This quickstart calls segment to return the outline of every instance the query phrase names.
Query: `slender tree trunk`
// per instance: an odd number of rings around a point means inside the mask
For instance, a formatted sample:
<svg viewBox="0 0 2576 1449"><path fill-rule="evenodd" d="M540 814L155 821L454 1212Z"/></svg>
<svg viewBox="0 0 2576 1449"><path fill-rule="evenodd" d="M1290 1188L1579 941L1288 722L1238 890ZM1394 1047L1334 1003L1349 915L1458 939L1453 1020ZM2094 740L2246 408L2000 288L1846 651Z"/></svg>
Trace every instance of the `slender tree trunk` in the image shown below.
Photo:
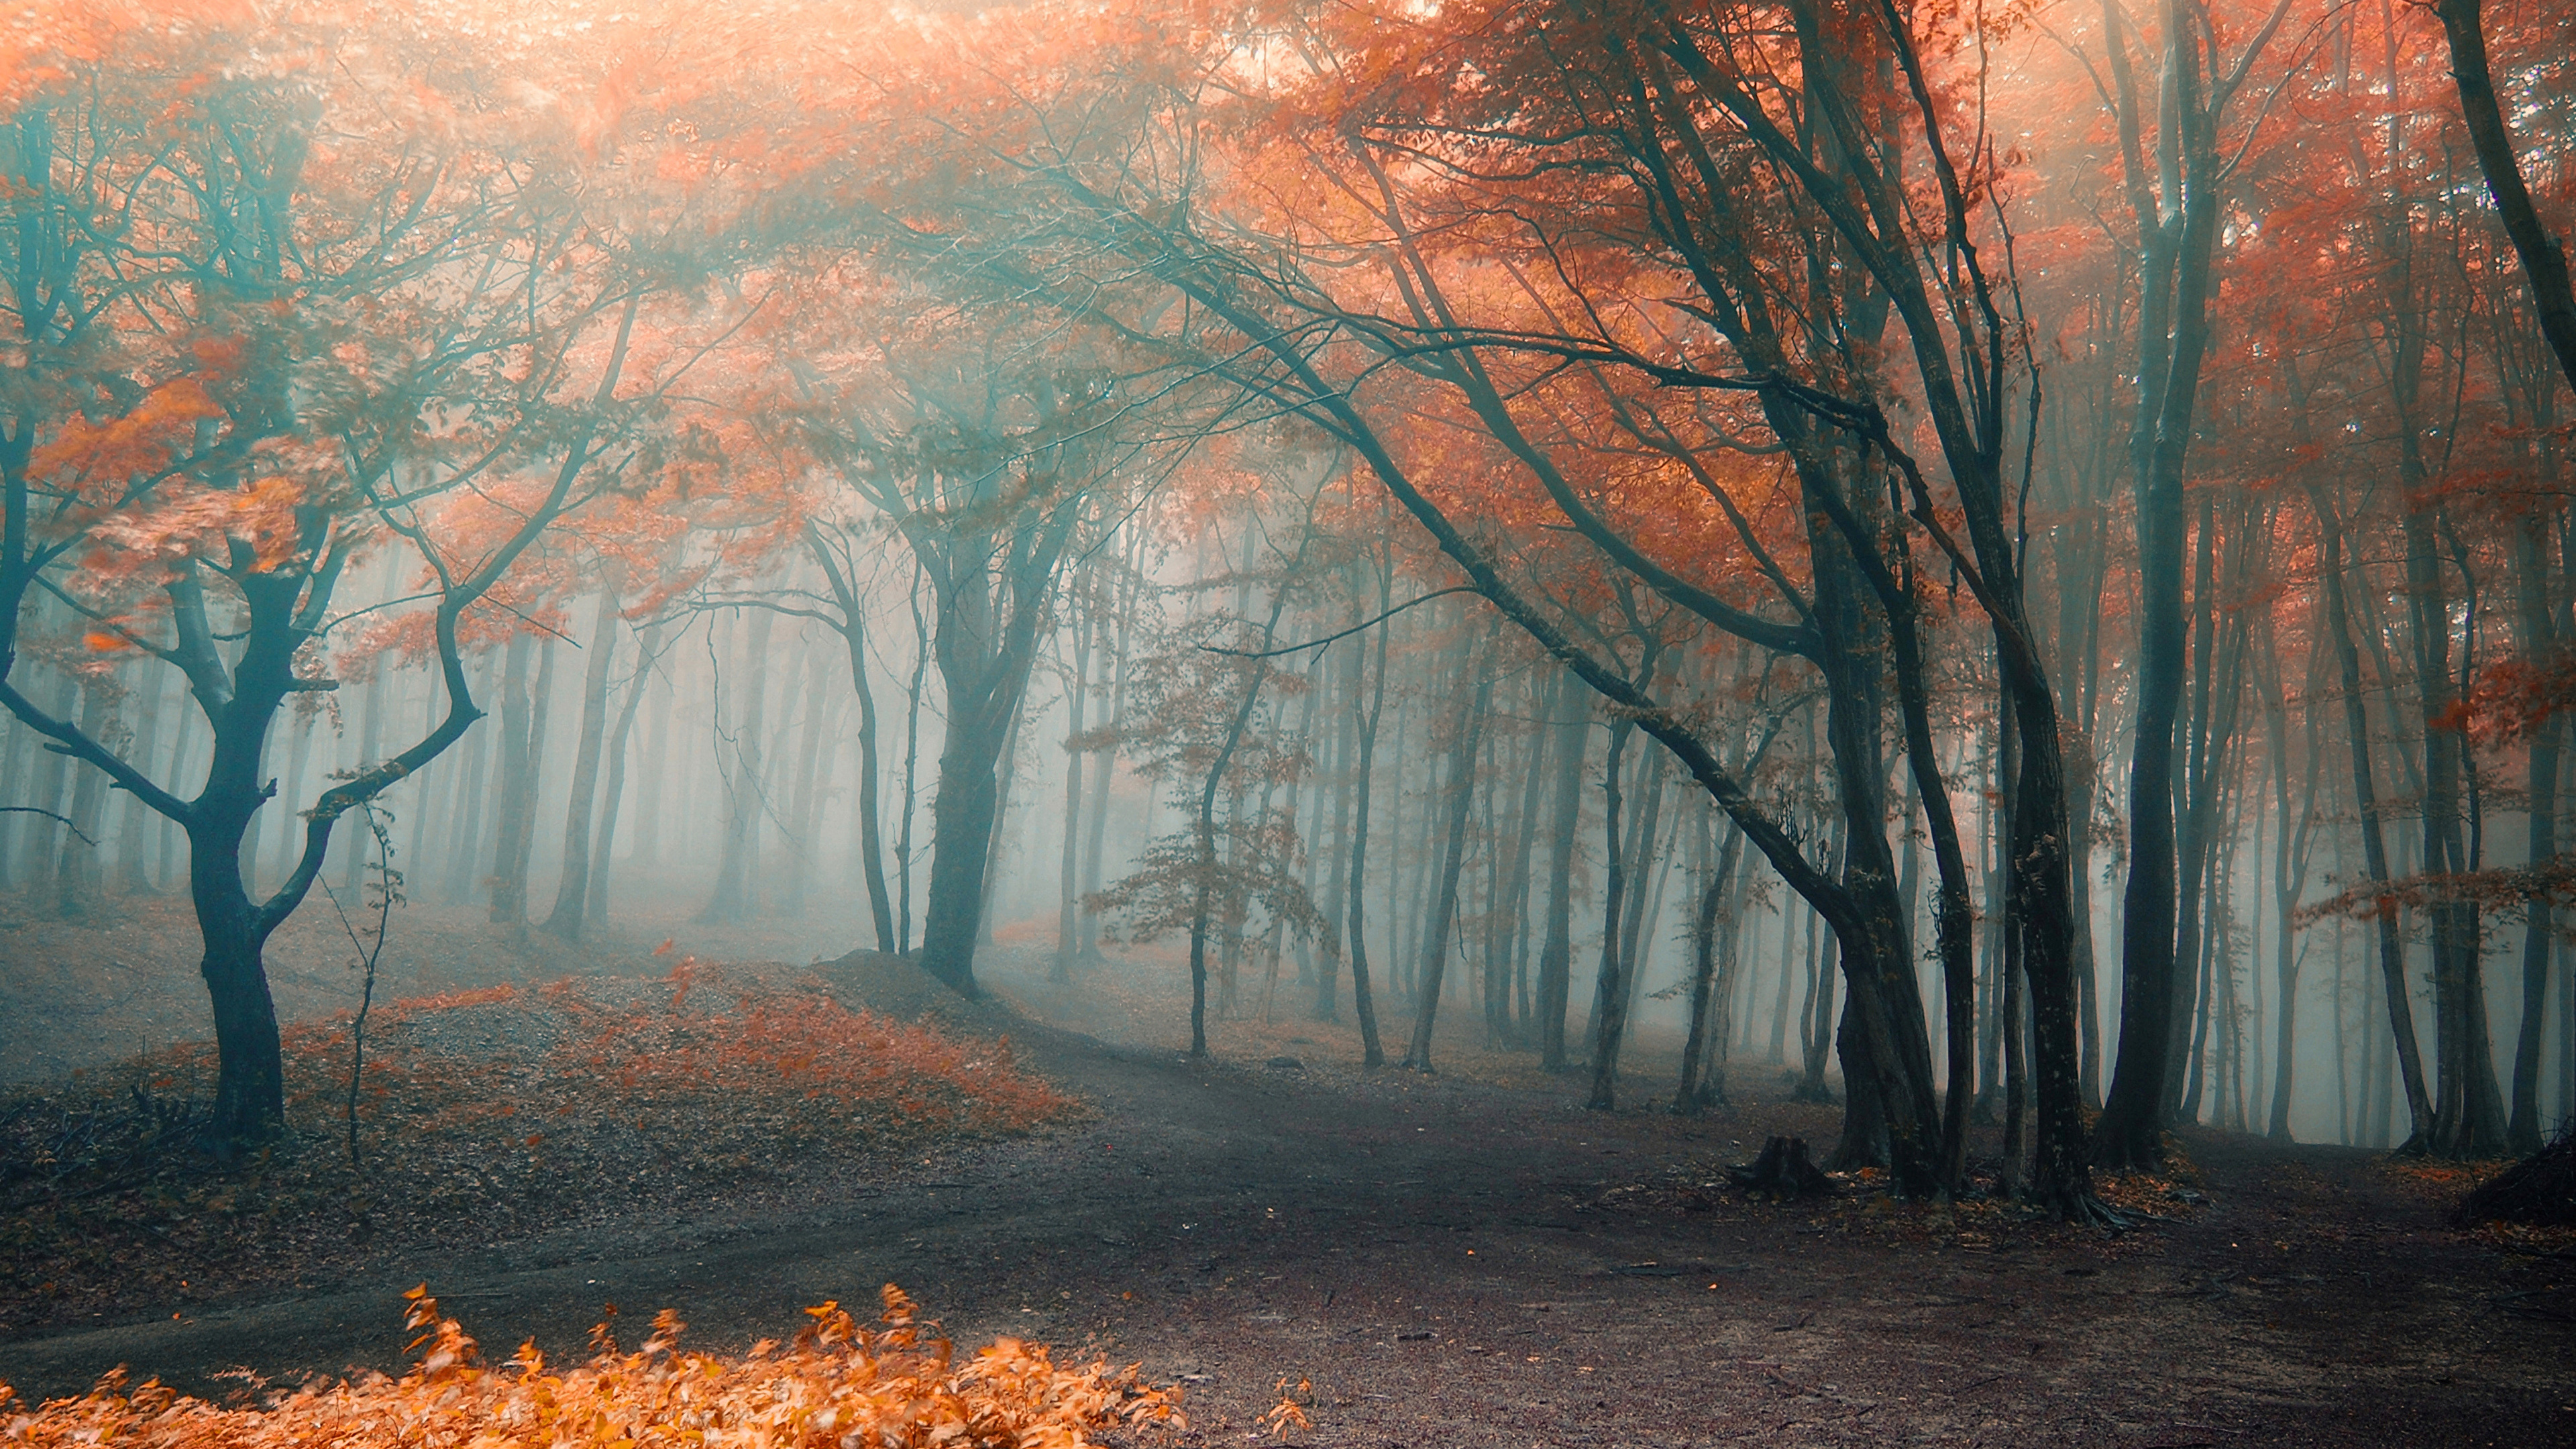
<svg viewBox="0 0 2576 1449"><path fill-rule="evenodd" d="M1354 882L1351 808L1357 781L1356 766L1363 677L1366 667L1366 641L1344 652L1339 689L1341 708L1337 709L1333 816L1327 841L1341 844L1334 849L1323 909L1325 920L1324 950L1319 965L1312 1014L1317 1021L1339 1021L1339 976L1345 928ZM1354 627L1363 608L1357 589L1352 588Z"/></svg>
<svg viewBox="0 0 2576 1449"><path fill-rule="evenodd" d="M1377 663L1365 719L1359 728L1353 823L1350 848L1348 936L1354 1006L1362 1037L1365 1068L1378 1068L1384 1063L1366 947L1365 922L1367 848L1370 837L1370 815L1374 749L1385 701L1391 628L1382 622L1377 628ZM1380 608L1382 613L1390 596L1393 563L1382 555L1379 571Z"/></svg>
<svg viewBox="0 0 2576 1449"><path fill-rule="evenodd" d="M900 949L896 915L888 893L882 840L881 775L878 712L867 658L864 615L851 611L844 615L854 690L859 710L858 743L857 824L860 869L879 952L893 953Z"/></svg>
<svg viewBox="0 0 2576 1449"><path fill-rule="evenodd" d="M1542 1070L1562 1072L1567 1064L1565 1028L1570 992L1572 881L1579 848L1582 773L1590 729L1578 683L1570 673L1560 673L1552 707L1559 737L1549 833L1552 845L1543 943L1539 957L1535 994Z"/></svg>
<svg viewBox="0 0 2576 1449"><path fill-rule="evenodd" d="M931 661L929 626L919 607L920 570L916 568L910 595L916 632L916 659L907 692L906 733L900 822L897 847L898 950L908 954L912 948L914 833L917 804L919 728L926 675Z"/></svg>
<svg viewBox="0 0 2576 1449"><path fill-rule="evenodd" d="M101 770L74 765L69 811L71 828L63 830L55 870L55 910L63 920L88 920L98 909L104 873L99 854L108 778ZM83 681L79 729L90 739L106 739L119 686L111 673L96 674Z"/></svg>
<svg viewBox="0 0 2576 1449"><path fill-rule="evenodd" d="M1673 1110L1684 1115L1727 1102L1725 1075L1732 1032L1736 969L1752 870L1742 851L1743 834L1728 822L1716 864L1700 902L1694 939L1695 959L1691 1024Z"/></svg>
<svg viewBox="0 0 2576 1449"><path fill-rule="evenodd" d="M1605 882L1603 916L1604 941L1596 983L1592 1051L1592 1083L1587 1108L1605 1112L1615 1108L1615 1060L1610 1051L1610 1033L1616 1029L1616 1005L1621 999L1619 974L1623 955L1620 949L1619 930L1626 887L1624 854L1619 836L1621 801L1620 777L1626 741L1635 726L1623 719L1610 723L1604 776L1605 816Z"/></svg>
<svg viewBox="0 0 2576 1449"><path fill-rule="evenodd" d="M786 829L790 859L778 906L779 915L801 918L806 910L808 888L821 856L823 792L819 787L827 757L823 741L837 734L841 699L827 693L826 675L818 646L809 643L803 650L809 657L806 664L807 688ZM782 754L788 722L782 722L779 744Z"/></svg>
<svg viewBox="0 0 2576 1449"><path fill-rule="evenodd" d="M535 772L533 715L535 706L528 677L529 659L538 648L534 636L523 632L513 635L505 647L505 668L500 705L500 774L495 801L498 812L491 876L489 918L493 923L518 924L525 919L525 879L522 873L512 885L511 867L520 857L520 844L532 826L533 777Z"/></svg>
<svg viewBox="0 0 2576 1449"><path fill-rule="evenodd" d="M1132 530L1133 539L1119 583L1111 690L1105 721L1113 742L1121 726L1130 666L1130 646L1139 590L1142 586L1144 551L1150 529L1141 522ZM1085 898L1100 892L1105 878L1105 843L1111 781L1116 771L1117 747L1114 742L1101 749L1092 782L1082 890ZM1098 913L1085 903L1080 925L1082 961L1100 961Z"/></svg>
<svg viewBox="0 0 2576 1449"><path fill-rule="evenodd" d="M1021 729L1025 716L1025 694L1021 695L1021 708L1015 708L994 768L996 779L992 836L987 846L978 923L978 943L989 946L993 943L993 925L997 912L995 907L1009 852L1016 847L1017 838L1010 828L1011 797L1017 777Z"/></svg>
<svg viewBox="0 0 2576 1449"><path fill-rule="evenodd" d="M565 825L562 864L556 900L542 929L567 941L581 939L589 890L591 838L602 754L606 742L609 680L617 646L620 618L615 590L603 589L599 597L583 686L583 709Z"/></svg>
<svg viewBox="0 0 2576 1449"><path fill-rule="evenodd" d="M1508 862L1503 862L1488 911L1497 922L1488 934L1495 946L1488 963L1488 1035L1495 1045L1513 1044L1526 1026L1526 1012L1519 1028L1515 1028L1511 990L1513 962L1525 946L1528 893L1546 781L1545 757L1551 732L1541 723L1528 730L1528 756L1521 763L1523 785L1509 835L1512 843ZM1533 679L1529 692L1533 713L1543 716L1555 693L1552 679L1544 689Z"/></svg>
<svg viewBox="0 0 2576 1449"><path fill-rule="evenodd" d="M725 814L717 877L708 901L693 919L702 924L736 924L753 918L757 891L751 869L752 842L768 803L762 750L766 741L765 707L768 693L769 647L775 615L767 609L755 609L745 625L743 649L718 667L730 666L735 679L736 715L729 730L725 727L722 674L713 708L719 736L719 773L726 783ZM791 706L796 680L792 672L781 693Z"/></svg>
<svg viewBox="0 0 2576 1449"><path fill-rule="evenodd" d="M2539 1150L2543 1139L2539 1084L2549 975L2554 941L2552 902L2537 892L2524 902L2521 1001L2507 1138L2510 1150L2526 1156ZM2554 658L2559 648L2549 604L2542 528L2536 519L2518 532L2516 554L2520 643L2525 658L2536 663ZM2555 716L2541 723L2530 741L2527 782L2528 814L2526 861L2536 864L2554 858L2561 722Z"/></svg>
<svg viewBox="0 0 2576 1449"><path fill-rule="evenodd" d="M1457 725L1458 734L1452 746L1446 833L1433 890L1428 930L1424 934L1414 1030L1403 1067L1428 1073L1432 1070L1432 1042L1451 939L1458 912L1458 889L1468 843L1468 821L1475 791L1476 761L1491 700L1490 670L1479 670L1479 649L1472 646L1461 656L1461 671L1476 678L1468 713Z"/></svg>
<svg viewBox="0 0 2576 1449"><path fill-rule="evenodd" d="M616 725L605 748L607 776L601 799L597 832L591 844L584 917L590 922L607 922L610 872L625 789L627 753L632 730L658 659L654 626L638 633L635 666Z"/></svg>
<svg viewBox="0 0 2576 1449"><path fill-rule="evenodd" d="M2007 893L2001 943L2001 1041L2004 1106L2002 1154L2005 1178L2029 1179L2019 1171L2030 1088L2025 1021L2027 1011L2024 939L2017 898ZM2020 742L2014 714L2006 701L1998 711L1999 801L2007 819L2016 815L2020 778ZM2008 874L2010 862L1998 862Z"/></svg>
<svg viewBox="0 0 2576 1449"><path fill-rule="evenodd" d="M1215 904L1213 896L1217 867L1215 815L1216 799L1256 709L1270 667L1266 652L1275 640L1277 626L1290 595L1284 583L1273 592L1270 611L1253 658L1253 670L1240 703L1202 785L1193 822L1196 893L1189 940L1189 967L1192 991L1190 1056L1204 1059L1208 1054L1206 1031L1207 941Z"/></svg>
<svg viewBox="0 0 2576 1449"><path fill-rule="evenodd" d="M1073 626L1074 644L1066 701L1068 721L1067 756L1060 857L1058 937L1050 974L1057 983L1069 983L1079 950L1080 898L1080 828L1084 781L1082 737L1086 727L1093 617L1079 617ZM1089 589L1077 588L1077 596L1089 602Z"/></svg>
<svg viewBox="0 0 2576 1449"><path fill-rule="evenodd" d="M2359 828L2362 837L2367 880L2381 886L2391 878L2374 777L2364 683L2342 576L2342 528L2321 490L2310 489L2320 528L2320 575L2327 637L2338 663ZM2396 906L2389 900L2377 912L2377 933L2387 1017L2410 1118L2409 1144L2430 1140L2431 1106L2413 1022Z"/></svg>

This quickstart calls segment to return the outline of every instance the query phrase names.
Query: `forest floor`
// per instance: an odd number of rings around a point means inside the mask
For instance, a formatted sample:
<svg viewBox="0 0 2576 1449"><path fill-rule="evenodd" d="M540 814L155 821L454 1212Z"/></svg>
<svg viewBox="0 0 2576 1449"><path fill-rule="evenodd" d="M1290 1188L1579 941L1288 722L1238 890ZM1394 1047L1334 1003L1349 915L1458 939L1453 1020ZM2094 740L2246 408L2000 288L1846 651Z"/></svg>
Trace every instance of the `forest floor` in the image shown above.
<svg viewBox="0 0 2576 1449"><path fill-rule="evenodd" d="M610 1302L628 1323L676 1307L699 1346L731 1348L792 1331L809 1303L872 1304L880 1283L900 1283L963 1344L1005 1333L1131 1361L1187 1390L1188 1444L1249 1443L1285 1385L1313 1421L1290 1442L1339 1446L1787 1444L2532 1445L2576 1442L2576 1245L2446 1227L2461 1173L2407 1169L2365 1152L2195 1133L2187 1198L2129 1183L2129 1201L2164 1215L2125 1235L2062 1229L2002 1204L1902 1205L1858 1182L1827 1203L1772 1205L1726 1188L1721 1171L1777 1132L1830 1142L1834 1110L1767 1098L1773 1072L1738 1069L1735 1106L1692 1120L1658 1111L1670 1043L1642 1042L1620 1113L1577 1111L1575 1085L1478 1047L1471 1020L1443 1035L1438 1075L1358 1071L1356 1034L1273 1003L1269 1020L1216 1022L1213 1061L1186 1060L1185 992L1162 961L1095 969L1069 988L1048 985L1035 948L986 952L987 1003L946 1005L881 965L813 968L831 999L1011 1043L1012 1059L1081 1104L1032 1130L803 1139L788 1160L696 1158L688 1171L605 1182L555 1181L544 1199L463 1194L356 1242L209 1266L212 1292L144 1275L82 1313L0 1306L0 1377L33 1397L76 1392L118 1363L209 1397L400 1361L400 1291L422 1281L494 1352L532 1337L552 1355L578 1354ZM658 1002L668 962L634 951L552 961L594 976L583 996ZM444 1050L509 1062L510 1038L457 1016ZM497 972L507 951L486 941L474 949Z"/></svg>

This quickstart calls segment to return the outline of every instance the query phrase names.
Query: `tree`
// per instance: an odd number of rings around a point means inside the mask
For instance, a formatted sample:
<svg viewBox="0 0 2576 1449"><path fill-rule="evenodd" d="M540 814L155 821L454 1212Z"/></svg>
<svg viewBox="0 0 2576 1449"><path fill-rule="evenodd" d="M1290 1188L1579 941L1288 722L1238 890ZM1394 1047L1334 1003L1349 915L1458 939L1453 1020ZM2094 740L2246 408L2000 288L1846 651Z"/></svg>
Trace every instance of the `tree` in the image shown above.
<svg viewBox="0 0 2576 1449"><path fill-rule="evenodd" d="M550 526L612 486L639 450L628 423L639 349L666 379L686 353L636 343L655 278L619 249L632 235L584 211L579 147L543 148L485 107L461 41L388 26L368 34L301 12L226 25L138 26L95 50L67 41L9 105L7 220L0 249L12 354L0 455L0 706L184 830L221 1064L209 1140L224 1147L274 1134L282 1122L279 1040L261 950L317 879L338 820L437 758L480 716L463 663L466 642L508 632L533 600L505 600L505 580ZM388 547L414 556L427 605L384 634L437 661L445 707L411 744L332 783L303 808L303 844L283 885L263 898L251 889L243 841L278 785L263 770L269 726L292 699L337 687L324 649L349 618L337 597L352 568ZM194 797L9 681L41 599L77 613L92 651L147 656L178 670L213 736L211 764ZM414 69L450 78L444 89L413 84ZM364 64L305 65L332 52Z"/></svg>

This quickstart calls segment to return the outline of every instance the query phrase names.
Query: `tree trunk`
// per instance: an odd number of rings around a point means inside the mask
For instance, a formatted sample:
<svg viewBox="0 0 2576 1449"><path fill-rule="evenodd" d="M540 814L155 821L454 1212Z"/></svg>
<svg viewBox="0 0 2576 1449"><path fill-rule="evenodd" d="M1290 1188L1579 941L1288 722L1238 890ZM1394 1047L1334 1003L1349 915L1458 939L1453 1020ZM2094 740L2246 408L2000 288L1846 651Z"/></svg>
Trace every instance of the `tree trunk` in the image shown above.
<svg viewBox="0 0 2576 1449"><path fill-rule="evenodd" d="M1742 862L1743 833L1730 825L1698 905L1693 938L1694 964L1691 1014L1673 1112L1686 1115L1726 1101L1725 1070L1732 1029L1733 969L1745 893L1742 882L1751 872Z"/></svg>
<svg viewBox="0 0 2576 1449"><path fill-rule="evenodd" d="M63 831L54 871L56 914L66 920L87 920L97 911L104 874L99 854L108 777L98 769L75 766L69 807L70 827ZM92 739L107 738L114 698L120 691L112 674L100 672L83 680L79 730Z"/></svg>
<svg viewBox="0 0 2576 1449"><path fill-rule="evenodd" d="M836 696L827 696L826 677L818 647L809 643L800 651L806 654L807 689L801 724L802 735L789 798L790 812L785 831L791 856L777 911L788 918L803 917L814 870L820 862L824 795L819 783L825 779L825 740L836 735L842 700ZM782 722L779 743L783 751L786 723Z"/></svg>
<svg viewBox="0 0 2576 1449"><path fill-rule="evenodd" d="M2527 1157L2543 1145L2539 1082L2549 975L2554 941L2552 903L2546 895L2535 892L2524 904L2520 1026L2517 1035L2507 1139L2510 1151ZM2536 665L2556 657L2558 643L2549 605L2542 527L2535 519L2519 530L2516 542L2517 603L2523 656ZM2527 782L2528 815L2526 861L2537 864L2557 855L2555 836L2561 721L2554 716L2541 724L2530 741Z"/></svg>
<svg viewBox="0 0 2576 1449"><path fill-rule="evenodd" d="M719 736L718 772L725 785L724 818L717 878L710 898L692 919L701 924L735 924L754 918L757 889L751 870L753 839L767 805L763 750L766 741L765 706L768 693L769 644L776 615L768 609L755 609L746 623L742 648L718 666L730 665L736 677L737 714L729 730L724 725L723 675L719 671L713 705ZM792 671L782 693L791 703L796 680ZM729 760L721 750L726 742L732 747Z"/></svg>
<svg viewBox="0 0 2576 1449"><path fill-rule="evenodd" d="M1468 844L1468 821L1475 790L1476 762L1493 688L1489 660L1490 650L1471 646L1461 658L1462 670L1476 679L1468 714L1457 723L1458 734L1451 750L1447 830L1433 894L1429 926L1423 940L1415 1025L1403 1067L1427 1073L1432 1070L1432 1041L1457 905L1458 888Z"/></svg>
<svg viewBox="0 0 2576 1449"><path fill-rule="evenodd" d="M2533 292L2542 329L2572 390L2576 388L2576 296L2562 242L2550 235L2530 197L2495 88L2481 25L2481 0L2437 0L2433 8L2444 26L2463 114L2482 173Z"/></svg>
<svg viewBox="0 0 2576 1449"><path fill-rule="evenodd" d="M1617 1004L1622 998L1619 973L1623 957L1618 938L1626 889L1624 849L1619 834L1622 799L1620 777L1626 741L1634 726L1624 719L1610 723L1603 786L1605 798L1605 881L1603 915L1604 940L1596 981L1594 1018L1592 1022L1592 1080L1587 1109L1606 1112L1615 1108L1615 1058L1610 1054L1610 1034L1617 1029Z"/></svg>
<svg viewBox="0 0 2576 1449"><path fill-rule="evenodd" d="M1352 806L1356 792L1362 688L1368 648L1365 639L1344 653L1339 690L1344 707L1337 709L1333 815L1328 840L1341 844L1333 853L1323 910L1325 921L1324 951L1318 969L1312 1016L1319 1021L1339 1021L1339 977L1345 929L1355 884ZM1354 580L1351 590L1355 628L1364 607Z"/></svg>
<svg viewBox="0 0 2576 1449"><path fill-rule="evenodd" d="M2208 346L2213 252L2226 199L2215 166L2214 120L2201 105L2201 60L2178 3L2168 6L2167 108L2178 117L2155 127L2165 193L2161 215L2149 194L2136 141L2145 123L2128 77L2126 40L2112 45L2122 100L2120 121L2143 252L2138 396L2129 452L2137 490L2139 659L2130 787L2130 869L2123 902L2121 1025L2112 1084L2095 1131L2093 1159L2105 1167L2150 1169L2163 1161L2161 1135L2168 1103L2177 976L2177 858L2173 796L2173 745L2184 670L2183 551L2186 543L2184 473L2202 367Z"/></svg>
<svg viewBox="0 0 2576 1449"><path fill-rule="evenodd" d="M1017 838L1010 831L1011 798L1016 781L1021 730L1025 716L1023 708L1015 707L994 765L995 789L991 838L987 845L982 891L978 909L977 940L979 945L991 945L997 895L1004 873L1007 856Z"/></svg>
<svg viewBox="0 0 2576 1449"><path fill-rule="evenodd" d="M1073 624L1074 650L1066 702L1068 719L1067 756L1061 839L1057 945L1051 968L1051 980L1069 984L1079 949L1080 826L1084 796L1084 767L1081 737L1085 731L1092 634L1097 619L1086 615ZM1088 603L1089 590L1079 588L1076 593Z"/></svg>
<svg viewBox="0 0 2576 1449"><path fill-rule="evenodd" d="M525 880L523 872L512 885L511 866L521 858L520 846L533 824L533 705L528 675L528 659L537 646L533 634L515 633L505 647L505 668L500 705L500 775L494 798L498 813L491 875L489 919L495 923L517 924L525 918Z"/></svg>
<svg viewBox="0 0 2576 1449"><path fill-rule="evenodd" d="M1358 752L1351 848L1348 929L1354 1007L1362 1035L1365 1069L1385 1065L1367 956L1365 929L1365 889L1374 751L1385 701L1391 629L1382 622L1377 629L1377 663L1366 716L1358 731ZM1391 594L1393 568L1391 553L1382 542L1378 568L1380 608L1383 614Z"/></svg>
<svg viewBox="0 0 2576 1449"><path fill-rule="evenodd" d="M932 803L932 861L926 895L920 966L965 995L976 995L971 963L980 930L986 871L1000 803L997 769L1009 728L1008 719L993 719L990 708L968 715L957 708L954 698L938 763L939 786Z"/></svg>
<svg viewBox="0 0 2576 1449"><path fill-rule="evenodd" d="M1539 957L1535 994L1542 1070L1562 1072L1567 1064L1565 1028L1570 992L1572 881L1578 853L1582 775L1590 728L1578 682L1569 672L1560 674L1553 714L1559 735L1549 836L1553 845L1543 943Z"/></svg>
<svg viewBox="0 0 2576 1449"><path fill-rule="evenodd" d="M617 646L620 618L615 590L603 589L599 596L583 687L583 708L565 824L562 863L556 899L542 929L562 939L575 942L582 937L589 891L591 838L603 748L606 742L609 680Z"/></svg>
<svg viewBox="0 0 2576 1449"><path fill-rule="evenodd" d="M918 800L918 766L920 725L923 693L932 655L930 629L919 607L921 572L916 568L910 593L912 617L916 627L916 657L907 692L906 731L901 811L897 845L897 948L904 953L912 952L914 834Z"/></svg>
<svg viewBox="0 0 2576 1449"><path fill-rule="evenodd" d="M2309 490L2320 528L2320 577L2325 606L2325 632L2338 663L2357 814L2368 882L2383 886L2391 876L2376 790L2363 679L2342 577L2342 526L2320 488ZM2387 1017L2410 1120L2408 1143L2429 1141L2432 1112L2413 1021L2396 905L2384 900L2377 913L2377 934Z"/></svg>
<svg viewBox="0 0 2576 1449"><path fill-rule="evenodd" d="M618 719L605 750L607 776L600 803L600 818L591 847L585 902L586 921L607 921L610 872L625 790L626 762L632 730L660 654L655 648L657 627L649 627L638 633L634 669Z"/></svg>
<svg viewBox="0 0 2576 1449"><path fill-rule="evenodd" d="M121 813L118 844L117 889L122 894L135 895L150 894L154 889L146 863L148 843L163 817L128 792ZM175 701L157 673L149 691L135 691L143 699L134 725L133 757L149 769L155 755L167 708L185 709L184 682ZM377 684L371 682L367 715L371 728L381 715ZM179 779L175 768L161 778Z"/></svg>
<svg viewBox="0 0 2576 1449"><path fill-rule="evenodd" d="M1130 647L1138 590L1142 587L1143 555L1151 528L1142 520L1132 530L1133 539L1121 577L1115 610L1116 629L1110 698L1105 718L1113 743L1101 748L1090 788L1089 821L1085 842L1082 893L1086 898L1100 891L1105 880L1105 842L1111 782L1117 767L1116 733L1122 724L1130 664ZM1080 924L1082 961L1099 962L1099 916L1085 901Z"/></svg>

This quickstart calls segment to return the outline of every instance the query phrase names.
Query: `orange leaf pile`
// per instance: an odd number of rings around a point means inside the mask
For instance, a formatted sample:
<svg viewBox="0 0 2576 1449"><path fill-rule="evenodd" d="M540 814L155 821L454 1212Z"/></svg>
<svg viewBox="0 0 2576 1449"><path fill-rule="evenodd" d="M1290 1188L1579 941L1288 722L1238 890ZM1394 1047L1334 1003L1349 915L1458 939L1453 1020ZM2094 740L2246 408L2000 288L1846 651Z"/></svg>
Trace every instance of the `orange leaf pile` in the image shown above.
<svg viewBox="0 0 2576 1449"><path fill-rule="evenodd" d="M39 1449L124 1445L145 1449L213 1449L217 1446L327 1445L348 1449L419 1445L530 1446L739 1446L748 1449L824 1446L878 1449L1078 1449L1095 1430L1182 1422L1178 1392L1144 1385L1135 1366L1058 1367L1045 1346L1001 1337L958 1364L947 1341L925 1338L911 1298L887 1284L881 1330L862 1328L835 1302L806 1310L813 1321L784 1349L765 1341L739 1357L680 1351L680 1321L666 1309L640 1349L622 1353L601 1334L603 1349L582 1366L556 1372L531 1343L498 1368L483 1366L477 1346L422 1288L407 1295L420 1358L399 1380L379 1376L295 1392L265 1409L226 1409L147 1382L127 1392L115 1375L87 1395L26 1410L0 1384L0 1443Z"/></svg>

